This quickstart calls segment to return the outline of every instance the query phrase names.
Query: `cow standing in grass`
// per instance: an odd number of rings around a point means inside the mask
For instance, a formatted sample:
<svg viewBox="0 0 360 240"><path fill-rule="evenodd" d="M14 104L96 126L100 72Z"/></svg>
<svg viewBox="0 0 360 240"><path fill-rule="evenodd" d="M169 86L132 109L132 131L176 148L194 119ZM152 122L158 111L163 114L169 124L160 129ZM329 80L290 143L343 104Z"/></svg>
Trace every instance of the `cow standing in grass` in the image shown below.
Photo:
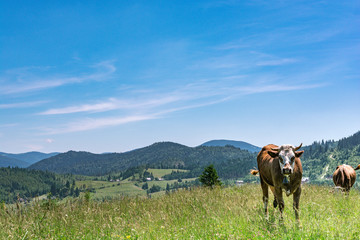
<svg viewBox="0 0 360 240"><path fill-rule="evenodd" d="M333 181L335 185L335 186L340 187L346 192L348 193L349 192L351 187L354 185L356 178L356 174L355 170L357 170L360 169L360 163L354 171L354 169L351 166L344 164L337 167L333 175Z"/></svg>
<svg viewBox="0 0 360 240"><path fill-rule="evenodd" d="M296 219L299 220L299 204L301 192L302 167L300 157L304 151L297 151L302 145L295 147L291 145L283 145L279 147L271 144L264 146L257 156L258 170L252 170L251 174L255 175L259 172L260 176L260 180L263 193L263 199L266 219L268 219L268 202L269 196L268 192L269 186L275 197L273 204L275 208L279 204L280 215L280 219L283 219L284 202L282 192L284 191L288 197L293 193L293 206Z"/></svg>

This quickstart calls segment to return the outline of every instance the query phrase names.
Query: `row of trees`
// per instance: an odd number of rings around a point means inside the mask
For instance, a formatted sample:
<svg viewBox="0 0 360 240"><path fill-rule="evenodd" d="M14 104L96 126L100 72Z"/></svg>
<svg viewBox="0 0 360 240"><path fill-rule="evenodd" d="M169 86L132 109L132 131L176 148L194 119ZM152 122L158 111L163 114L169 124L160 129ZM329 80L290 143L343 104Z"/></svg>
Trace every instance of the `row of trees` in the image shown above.
<svg viewBox="0 0 360 240"><path fill-rule="evenodd" d="M343 149L355 147L355 146L359 145L360 141L360 131L356 133L349 137L339 140L338 145L339 149Z"/></svg>

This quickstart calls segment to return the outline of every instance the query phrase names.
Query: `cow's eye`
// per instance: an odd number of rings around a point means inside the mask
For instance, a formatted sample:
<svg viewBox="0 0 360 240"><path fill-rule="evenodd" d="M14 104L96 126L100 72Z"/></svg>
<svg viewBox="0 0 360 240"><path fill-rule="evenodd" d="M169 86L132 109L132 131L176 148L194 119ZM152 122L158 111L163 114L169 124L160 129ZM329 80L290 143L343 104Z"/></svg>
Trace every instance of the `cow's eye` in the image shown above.
<svg viewBox="0 0 360 240"><path fill-rule="evenodd" d="M280 162L283 163L284 161L281 156L279 156Z"/></svg>

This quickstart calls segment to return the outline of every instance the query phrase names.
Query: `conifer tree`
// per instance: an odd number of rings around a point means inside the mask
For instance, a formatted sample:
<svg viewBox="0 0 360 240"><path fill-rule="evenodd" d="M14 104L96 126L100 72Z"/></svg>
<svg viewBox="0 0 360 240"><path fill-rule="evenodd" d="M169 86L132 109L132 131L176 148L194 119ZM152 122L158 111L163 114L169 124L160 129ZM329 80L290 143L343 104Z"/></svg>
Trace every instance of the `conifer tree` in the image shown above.
<svg viewBox="0 0 360 240"><path fill-rule="evenodd" d="M212 164L205 168L205 169L202 174L199 178L200 182L204 185L206 186L213 187L217 185L219 186L222 184L220 180L219 179L217 172L213 165Z"/></svg>

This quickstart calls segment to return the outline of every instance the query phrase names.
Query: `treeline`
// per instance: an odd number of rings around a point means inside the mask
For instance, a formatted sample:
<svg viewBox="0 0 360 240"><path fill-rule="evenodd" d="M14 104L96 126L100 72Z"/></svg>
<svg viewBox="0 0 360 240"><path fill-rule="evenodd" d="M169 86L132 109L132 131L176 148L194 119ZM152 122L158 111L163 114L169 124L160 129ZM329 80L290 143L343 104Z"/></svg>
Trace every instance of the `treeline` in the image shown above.
<svg viewBox="0 0 360 240"><path fill-rule="evenodd" d="M338 143L338 148L341 149L351 148L356 146L360 144L360 131L350 136L352 137L342 138Z"/></svg>
<svg viewBox="0 0 360 240"><path fill-rule="evenodd" d="M181 179L177 179L179 180L171 184L167 183L166 188L164 189L160 187L160 186L156 184L152 185L153 186L149 188L148 184L147 182L142 185L142 189L147 191L147 194L149 194L161 191L166 191L166 193L168 193L176 191L179 189L185 189L187 190L192 187L196 186L200 186L200 182L199 179L197 179L193 181L184 181Z"/></svg>
<svg viewBox="0 0 360 240"><path fill-rule="evenodd" d="M7 203L11 203L17 201L29 201L31 198L45 194L51 192L52 196L65 197L71 194L76 195L76 189L74 185L73 192L70 182L71 179L67 176L62 176L49 172L45 172L37 170L31 170L20 168L15 167L15 168L8 167L6 168L0 168L0 201L3 201Z"/></svg>

